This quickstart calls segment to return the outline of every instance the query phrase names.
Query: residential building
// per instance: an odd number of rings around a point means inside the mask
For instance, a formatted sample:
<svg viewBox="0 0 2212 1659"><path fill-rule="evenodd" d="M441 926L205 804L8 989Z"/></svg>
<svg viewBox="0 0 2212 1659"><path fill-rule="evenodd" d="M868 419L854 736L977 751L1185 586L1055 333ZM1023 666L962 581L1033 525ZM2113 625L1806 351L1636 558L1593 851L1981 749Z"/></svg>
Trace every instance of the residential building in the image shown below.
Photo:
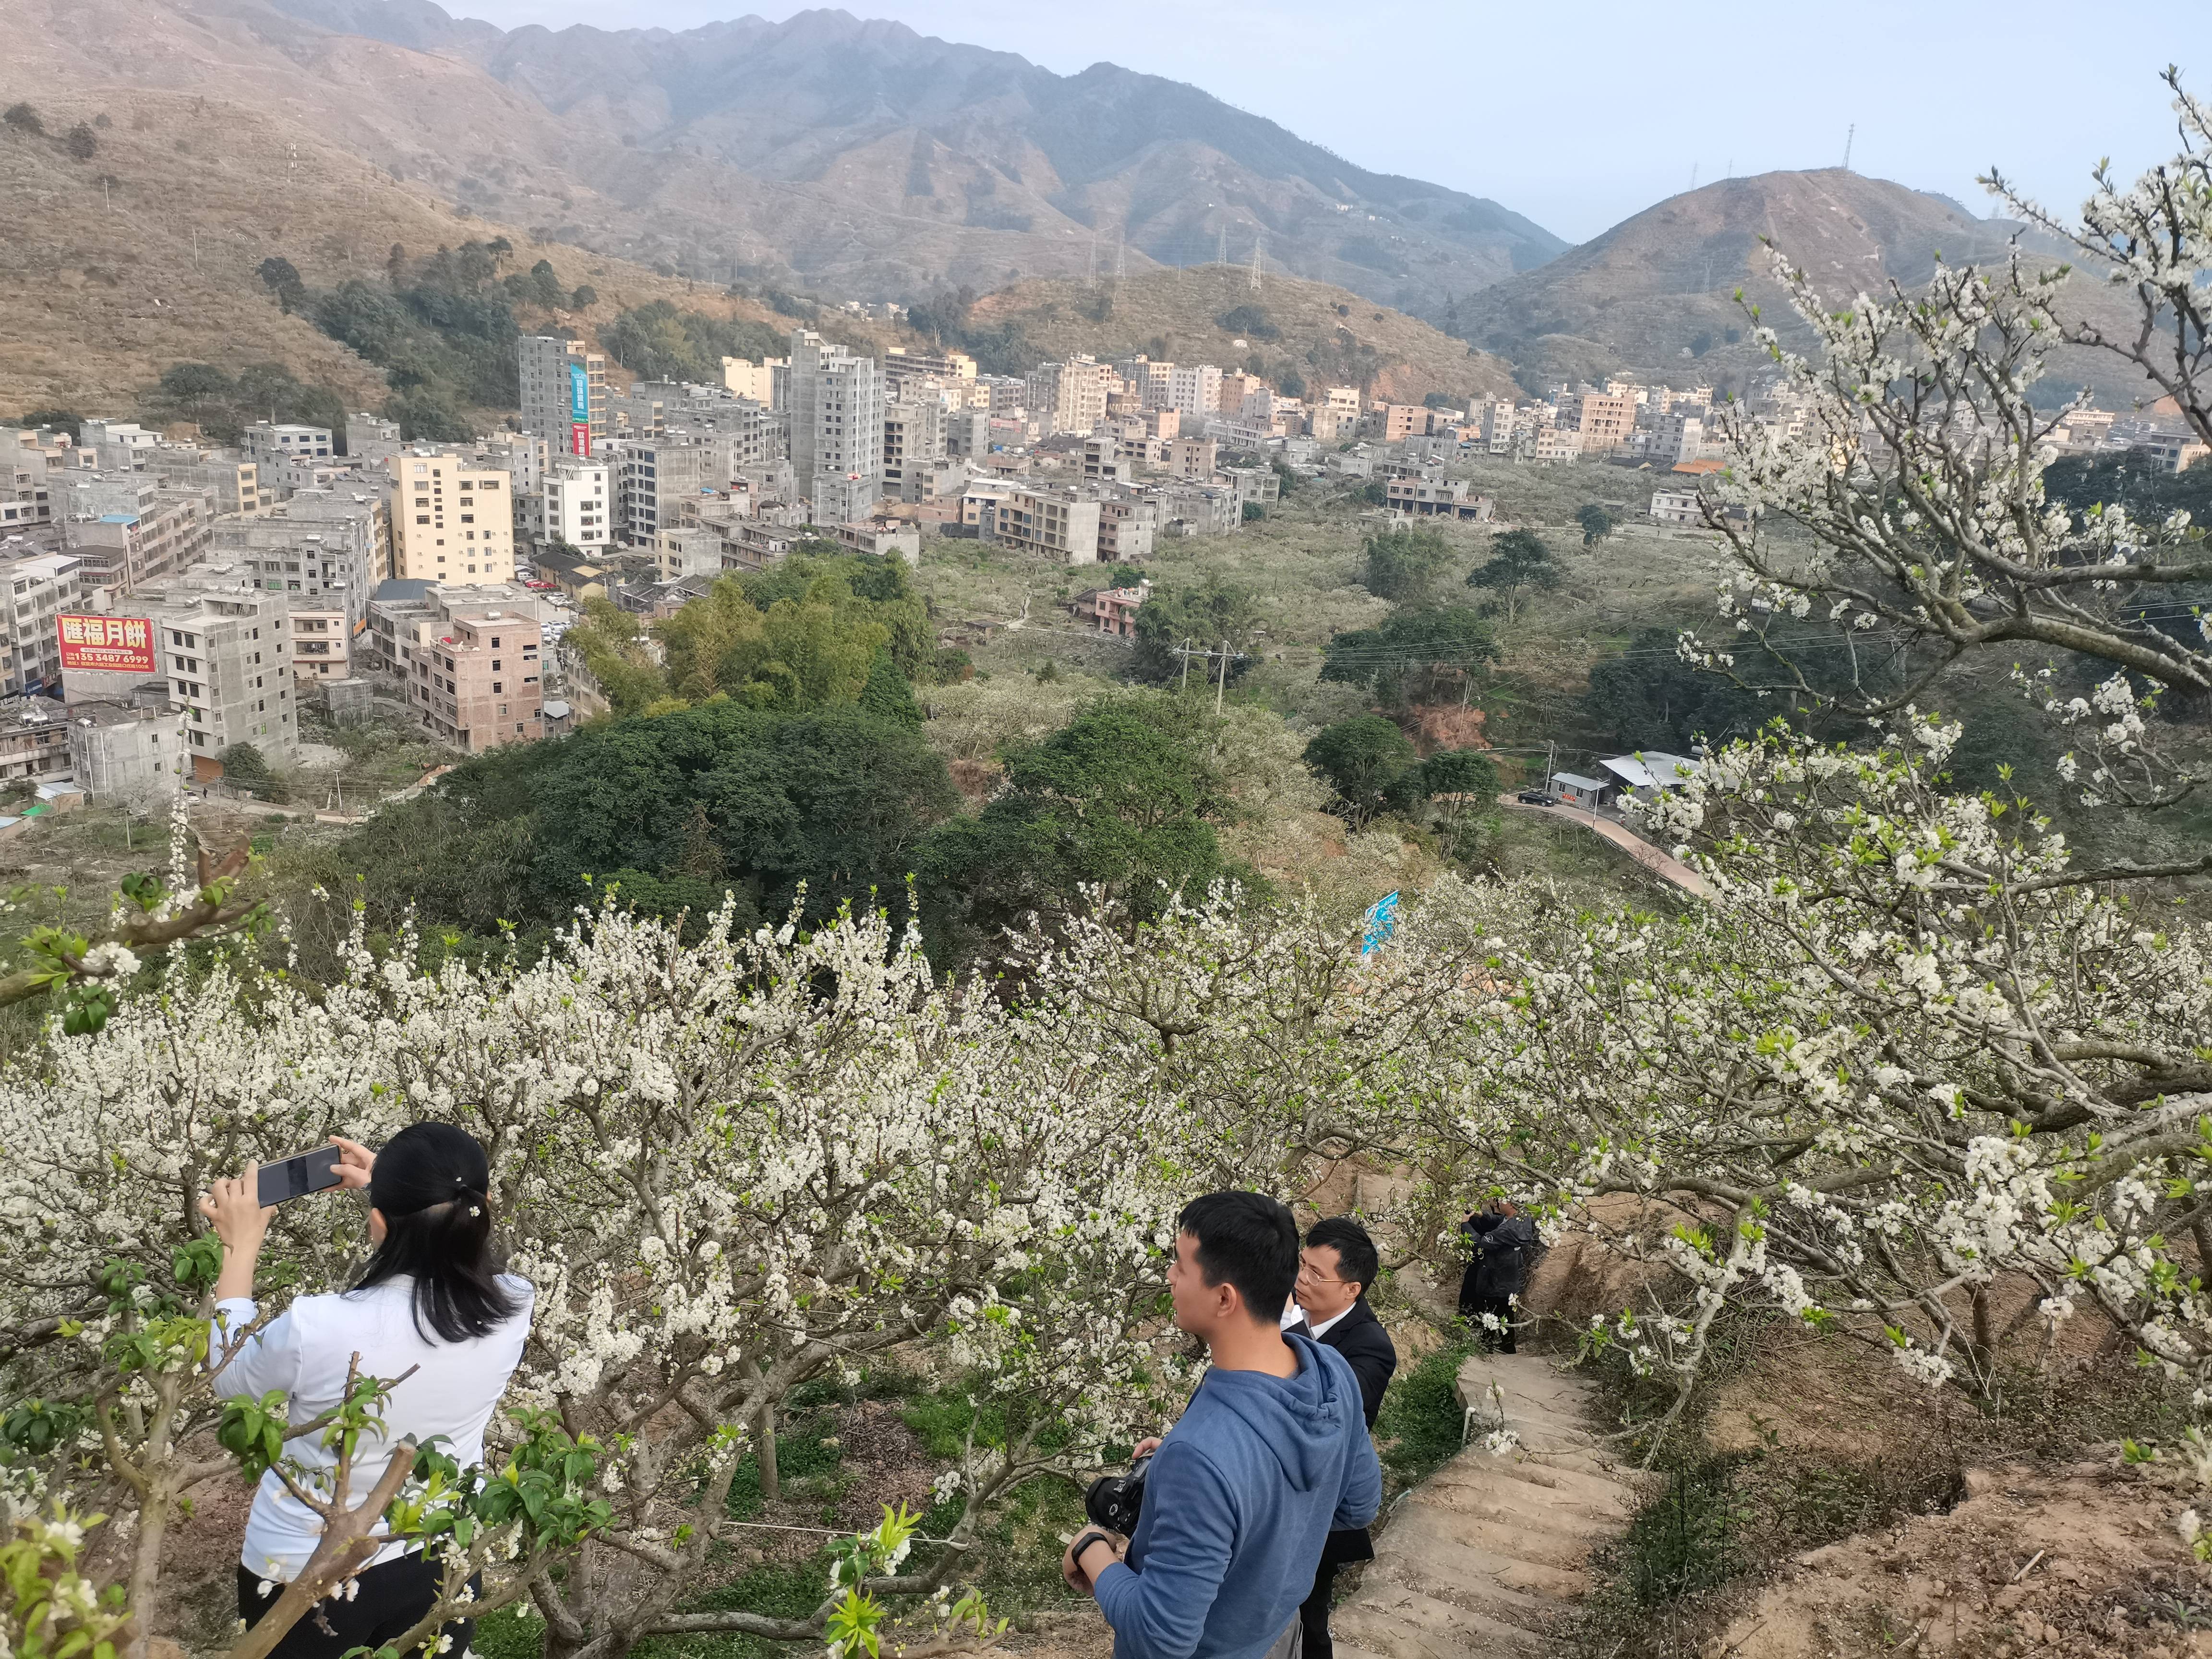
<svg viewBox="0 0 2212 1659"><path fill-rule="evenodd" d="M1087 484L1099 485L1130 483L1133 477L1133 464L1118 438L1111 435L1095 435L1085 441L1081 476Z"/></svg>
<svg viewBox="0 0 2212 1659"><path fill-rule="evenodd" d="M1200 483L1210 482L1214 475L1218 461L1218 442L1213 437L1177 437L1169 447L1169 469L1176 478Z"/></svg>
<svg viewBox="0 0 2212 1659"><path fill-rule="evenodd" d="M398 422L366 412L349 413L346 419L347 459L359 468L379 468L404 447Z"/></svg>
<svg viewBox="0 0 2212 1659"><path fill-rule="evenodd" d="M1151 592L1150 580L1141 580L1133 586L1106 588L1081 594L1068 604L1070 611L1079 622L1089 624L1095 632L1125 639L1133 639L1136 614Z"/></svg>
<svg viewBox="0 0 2212 1659"><path fill-rule="evenodd" d="M512 580L515 571L510 474L454 450L415 447L386 463L391 474L385 492L392 553L392 574L402 578L475 585Z"/></svg>
<svg viewBox="0 0 2212 1659"><path fill-rule="evenodd" d="M1016 488L1006 491L991 505L983 535L1017 553L1073 566L1097 562L1101 504L1059 491Z"/></svg>
<svg viewBox="0 0 2212 1659"><path fill-rule="evenodd" d="M288 763L296 750L297 730L290 659L289 597L258 587L247 571L209 565L184 578L131 595L117 607L122 614L147 617L155 627L158 667L171 701L183 708L185 744L199 778L219 776L222 753L231 746L249 743L273 764Z"/></svg>
<svg viewBox="0 0 2212 1659"><path fill-rule="evenodd" d="M1234 418L1241 416L1245 398L1255 392L1267 389L1267 383L1259 376L1239 371L1230 371L1220 375L1213 412Z"/></svg>
<svg viewBox="0 0 2212 1659"><path fill-rule="evenodd" d="M383 497L348 479L343 487L301 490L264 514L250 520L217 520L209 557L248 570L264 590L296 596L295 603L343 611L349 634L364 622L368 595L385 574L391 557L387 509Z"/></svg>
<svg viewBox="0 0 2212 1659"><path fill-rule="evenodd" d="M725 357L720 360L724 388L734 396L773 410L784 408L785 386L790 360L765 358L757 364L744 359Z"/></svg>
<svg viewBox="0 0 2212 1659"><path fill-rule="evenodd" d="M73 781L96 803L148 811L175 797L188 766L185 712L173 704L165 684L154 680L123 696L73 702L66 712L66 754Z"/></svg>
<svg viewBox="0 0 2212 1659"><path fill-rule="evenodd" d="M513 743L533 741L543 736L543 628L534 612L497 599L483 600L468 589L437 585L428 590L427 614L411 623L412 638L404 641L409 705L433 736L471 755Z"/></svg>
<svg viewBox="0 0 2212 1659"><path fill-rule="evenodd" d="M9 609L0 631L0 690L9 693L49 691L60 684L60 643L56 617L63 612L77 611L84 602L81 561L74 556L33 554L9 558L0 563L0 583L5 584Z"/></svg>
<svg viewBox="0 0 2212 1659"><path fill-rule="evenodd" d="M161 464L159 475L163 483L176 488L201 491L212 496L215 514L223 516L254 514L296 488L289 479L278 478L276 494L267 489L262 464L252 459L240 460L210 452L192 459Z"/></svg>
<svg viewBox="0 0 2212 1659"><path fill-rule="evenodd" d="M1499 398L1482 402L1473 413L1480 422L1482 446L1492 454L1510 454L1520 423L1514 404L1509 399Z"/></svg>
<svg viewBox="0 0 2212 1659"><path fill-rule="evenodd" d="M1632 397L1619 393L1583 391L1560 398L1555 426L1578 434L1581 440L1580 453L1585 457L1599 455L1620 447L1635 424L1636 406Z"/></svg>
<svg viewBox="0 0 2212 1659"><path fill-rule="evenodd" d="M1174 381L1176 365L1170 362L1152 360L1142 355L1115 362L1113 368L1139 400L1139 407L1146 411L1176 408Z"/></svg>
<svg viewBox="0 0 2212 1659"><path fill-rule="evenodd" d="M1649 514L1654 521L1664 524L1701 526L1705 523L1699 493L1693 489L1656 490L1650 500Z"/></svg>
<svg viewBox="0 0 2212 1659"><path fill-rule="evenodd" d="M1160 502L1151 497L1115 494L1099 500L1098 561L1103 563L1139 563L1152 556L1161 516Z"/></svg>
<svg viewBox="0 0 2212 1659"><path fill-rule="evenodd" d="M886 400L901 401L909 397L909 388L928 382L946 388L951 395L948 400L959 407L971 406L970 394L978 378L975 360L959 351L947 351L939 354L916 353L896 346L888 348L879 362L884 378Z"/></svg>
<svg viewBox="0 0 2212 1659"><path fill-rule="evenodd" d="M553 448L544 437L530 433L496 432L479 440L473 454L479 465L503 471L508 475L511 527L516 538L543 538L543 487L551 460L568 453Z"/></svg>
<svg viewBox="0 0 2212 1659"><path fill-rule="evenodd" d="M1430 412L1425 406L1377 403L1371 408L1375 437L1382 443L1396 442L1413 436L1425 435L1428 430Z"/></svg>
<svg viewBox="0 0 2212 1659"><path fill-rule="evenodd" d="M885 558L900 557L910 565L918 565L920 559L920 531L915 524L886 518L878 518L864 522L848 522L815 527L817 535L826 529L829 538L849 551Z"/></svg>
<svg viewBox="0 0 2212 1659"><path fill-rule="evenodd" d="M350 646L351 632L343 607L295 608L290 614L293 673L295 682L319 679L346 679L351 677Z"/></svg>
<svg viewBox="0 0 2212 1659"><path fill-rule="evenodd" d="M549 336L524 336L518 341L522 430L547 441L550 450L586 458L596 455L609 434L605 357L582 341Z"/></svg>
<svg viewBox="0 0 2212 1659"><path fill-rule="evenodd" d="M63 781L72 775L69 720L63 706L49 697L14 694L0 696L0 781L43 783Z"/></svg>
<svg viewBox="0 0 2212 1659"><path fill-rule="evenodd" d="M178 573L198 562L210 544L214 516L213 496L200 490L164 489L152 475L126 471L118 475L88 473L73 476L63 495L66 515L63 526L64 546L82 561L85 588L105 588L118 594Z"/></svg>
<svg viewBox="0 0 2212 1659"><path fill-rule="evenodd" d="M1166 514L1161 528L1170 533L1186 536L1231 533L1242 522L1241 503L1235 489L1206 483L1178 481L1167 485L1162 493L1163 511Z"/></svg>
<svg viewBox="0 0 2212 1659"><path fill-rule="evenodd" d="M1488 522L1493 515L1493 504L1490 497L1470 494L1470 487L1465 480L1419 477L1397 477L1389 480L1386 486L1387 505L1394 511L1415 516L1445 517L1475 522Z"/></svg>
<svg viewBox="0 0 2212 1659"><path fill-rule="evenodd" d="M1043 434L1070 433L1080 435L1091 433L1105 417L1108 394L1117 378L1111 368L1086 355L1076 356L1064 362L1047 362L1030 371L1027 378L1026 406L1040 421Z"/></svg>
<svg viewBox="0 0 2212 1659"><path fill-rule="evenodd" d="M1220 369L1211 364L1178 364L1170 367L1170 379L1171 404L1188 422L1194 424L1219 411L1223 379Z"/></svg>
<svg viewBox="0 0 2212 1659"><path fill-rule="evenodd" d="M87 418L80 423L77 447L94 457L94 465L104 473L112 474L141 470L142 462L159 447L161 438L134 422L103 418Z"/></svg>
<svg viewBox="0 0 2212 1659"><path fill-rule="evenodd" d="M724 568L722 561L723 534L720 526L702 522L659 531L653 545L658 579L660 583L672 583L690 576L703 574L719 576Z"/></svg>
<svg viewBox="0 0 2212 1659"><path fill-rule="evenodd" d="M2142 447L2153 465L2165 471L2180 472L2202 461L2212 450L2191 434L2154 434Z"/></svg>
<svg viewBox="0 0 2212 1659"><path fill-rule="evenodd" d="M867 516L883 495L884 398L881 374L874 359L858 356L805 329L793 331L789 378L790 455L800 490L813 501L817 520L835 524Z"/></svg>
<svg viewBox="0 0 2212 1659"><path fill-rule="evenodd" d="M1224 468L1223 475L1235 492L1241 509L1246 503L1264 507L1277 502L1280 499L1281 480L1271 467L1247 467Z"/></svg>
<svg viewBox="0 0 2212 1659"><path fill-rule="evenodd" d="M608 461L564 455L550 465L541 491L540 519L544 540L565 544L583 551L603 551L612 543L614 507Z"/></svg>
<svg viewBox="0 0 2212 1659"><path fill-rule="evenodd" d="M884 493L888 496L903 501L918 501L935 494L934 489L924 489L944 471L949 458L949 417L942 402L923 385L909 385L912 399L890 402L884 405L883 453Z"/></svg>
<svg viewBox="0 0 2212 1659"><path fill-rule="evenodd" d="M1536 430L1531 458L1540 465L1577 461L1583 457L1582 435L1578 431L1555 426L1543 426Z"/></svg>
<svg viewBox="0 0 2212 1659"><path fill-rule="evenodd" d="M609 483L615 496L614 539L623 545L648 550L660 530L695 520L702 497L726 493L733 480L730 441L717 434L684 434L651 440L618 439L611 447Z"/></svg>
<svg viewBox="0 0 2212 1659"><path fill-rule="evenodd" d="M328 463L337 454L331 429L302 424L262 422L245 427L240 441L246 460L269 466L293 461Z"/></svg>

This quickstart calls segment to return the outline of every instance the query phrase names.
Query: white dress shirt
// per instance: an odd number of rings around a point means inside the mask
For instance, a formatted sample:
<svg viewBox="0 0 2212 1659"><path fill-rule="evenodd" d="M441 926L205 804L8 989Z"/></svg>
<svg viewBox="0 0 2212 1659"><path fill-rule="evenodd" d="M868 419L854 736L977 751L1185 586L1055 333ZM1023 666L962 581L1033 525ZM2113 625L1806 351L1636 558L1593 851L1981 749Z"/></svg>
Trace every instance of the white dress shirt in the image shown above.
<svg viewBox="0 0 2212 1659"><path fill-rule="evenodd" d="M347 1502L356 1504L372 1491L388 1467L392 1444L411 1437L419 1443L442 1436L441 1449L465 1468L483 1462L485 1428L523 1352L535 1291L527 1281L508 1274L499 1284L518 1304L516 1313L483 1337L452 1343L424 1339L413 1322L414 1279L400 1276L364 1291L302 1297L247 1342L216 1382L222 1397L258 1397L273 1389L287 1391L290 1424L307 1423L343 1401L349 1362L358 1352L360 1376L391 1380L415 1367L414 1374L392 1389L384 1412L386 1434L364 1434L356 1448ZM247 1520L240 1559L246 1569L272 1581L289 1583L303 1569L322 1534L322 1519L292 1495L272 1469L259 1482ZM285 1449L302 1485L326 1498L335 1476L336 1455L317 1433L289 1440ZM253 1299L231 1298L217 1304L217 1322L235 1331L258 1315ZM405 1553L395 1542L380 1550L369 1565L380 1564Z"/></svg>

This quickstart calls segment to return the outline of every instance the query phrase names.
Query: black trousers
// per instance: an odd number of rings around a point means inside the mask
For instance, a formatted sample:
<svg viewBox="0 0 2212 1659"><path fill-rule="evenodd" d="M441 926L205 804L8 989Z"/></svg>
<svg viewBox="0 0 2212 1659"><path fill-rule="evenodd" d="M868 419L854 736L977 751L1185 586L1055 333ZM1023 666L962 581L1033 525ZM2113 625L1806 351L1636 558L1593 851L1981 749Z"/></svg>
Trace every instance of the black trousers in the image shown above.
<svg viewBox="0 0 2212 1659"><path fill-rule="evenodd" d="M352 1599L326 1598L315 1605L280 1638L270 1659L337 1659L355 1648L377 1649L401 1637L429 1611L435 1601L442 1572L419 1553L410 1553L369 1568L357 1577L358 1588ZM262 1580L240 1564L237 1571L238 1612L251 1628L284 1592L285 1585L272 1582L265 1596L258 1593ZM453 1638L445 1659L461 1659L470 1647L476 1621L460 1619L443 1626L442 1633ZM481 1577L470 1581L471 1589L481 1593Z"/></svg>
<svg viewBox="0 0 2212 1659"><path fill-rule="evenodd" d="M1340 1566L1336 1562L1325 1559L1317 1569L1313 1591L1299 1608L1299 1622L1303 1628L1303 1659L1333 1659L1333 1641L1328 1626L1334 1583Z"/></svg>

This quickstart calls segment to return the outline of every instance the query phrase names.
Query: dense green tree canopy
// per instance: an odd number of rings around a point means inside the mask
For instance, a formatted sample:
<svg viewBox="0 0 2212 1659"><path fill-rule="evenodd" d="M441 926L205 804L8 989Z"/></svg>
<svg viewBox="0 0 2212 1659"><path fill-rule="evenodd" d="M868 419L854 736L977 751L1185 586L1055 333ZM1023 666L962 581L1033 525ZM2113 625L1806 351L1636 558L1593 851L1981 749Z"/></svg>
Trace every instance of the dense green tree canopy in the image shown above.
<svg viewBox="0 0 2212 1659"><path fill-rule="evenodd" d="M1556 590L1563 574L1547 543L1527 529L1513 529L1498 536L1492 541L1491 559L1470 572L1467 580L1470 587L1487 591L1497 597L1485 603L1486 614L1504 613L1509 624L1517 621L1519 609L1536 592Z"/></svg>
<svg viewBox="0 0 2212 1659"><path fill-rule="evenodd" d="M780 353L787 343L783 333L766 324L718 318L696 311L680 311L668 301L656 301L623 312L600 330L600 343L616 360L641 378L720 384L723 356L755 360Z"/></svg>
<svg viewBox="0 0 2212 1659"><path fill-rule="evenodd" d="M1006 787L978 816L946 822L926 838L917 866L938 951L963 956L1033 912L1050 924L1083 904L1083 889L1095 885L1140 916L1154 914L1174 890L1197 890L1228 872L1212 826L1230 816L1231 806L1209 757L1211 721L1199 700L1141 691L1101 699L1048 738L1006 753Z"/></svg>
<svg viewBox="0 0 2212 1659"><path fill-rule="evenodd" d="M847 707L789 714L727 702L591 727L557 742L497 750L461 766L434 793L391 808L338 851L340 866L362 870L379 920L388 925L413 900L429 918L491 937L503 922L551 926L590 896L596 884L625 872L697 884L677 891L679 909L706 890L732 887L763 915L781 915L805 883L807 915L820 919L844 902L903 903L904 882L923 832L953 812L958 801L943 763L913 728ZM670 890L640 893L658 910Z"/></svg>
<svg viewBox="0 0 2212 1659"><path fill-rule="evenodd" d="M1320 679L1367 688L1387 703L1397 705L1461 696L1474 670L1498 658L1498 647L1488 627L1473 608L1465 606L1411 606L1397 610L1376 628L1340 632L1333 635L1326 648Z"/></svg>
<svg viewBox="0 0 2212 1659"><path fill-rule="evenodd" d="M1211 578L1201 586L1156 589L1137 612L1132 672L1136 678L1162 685L1184 678L1184 660L1175 653L1188 641L1194 651L1218 650L1224 641L1237 655L1228 664L1228 679L1232 684L1249 665L1243 653L1249 653L1262 625L1255 592L1240 585ZM1218 672L1218 665L1195 659L1191 665L1191 678L1200 678Z"/></svg>
<svg viewBox="0 0 2212 1659"><path fill-rule="evenodd" d="M1401 527L1375 533L1364 541L1364 585L1379 597L1399 601L1419 601L1427 594L1435 580L1454 558L1454 550L1441 532L1432 528Z"/></svg>
<svg viewBox="0 0 2212 1659"><path fill-rule="evenodd" d="M1363 823L1408 795L1405 786L1421 764L1415 747L1395 723L1380 715L1368 714L1334 723L1321 731L1306 746L1304 758L1336 792L1340 811L1354 823Z"/></svg>

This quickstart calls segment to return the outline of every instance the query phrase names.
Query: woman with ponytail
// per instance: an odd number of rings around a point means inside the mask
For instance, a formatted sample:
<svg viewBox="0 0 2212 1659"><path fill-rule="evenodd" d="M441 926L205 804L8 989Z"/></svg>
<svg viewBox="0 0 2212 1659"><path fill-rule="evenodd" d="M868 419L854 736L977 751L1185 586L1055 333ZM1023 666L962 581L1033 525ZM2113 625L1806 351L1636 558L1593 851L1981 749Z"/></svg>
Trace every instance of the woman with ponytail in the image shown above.
<svg viewBox="0 0 2212 1659"><path fill-rule="evenodd" d="M338 1137L340 1185L368 1192L373 1255L355 1288L342 1293L301 1297L246 1344L219 1378L225 1396L257 1398L273 1388L287 1391L290 1423L306 1424L343 1401L354 1355L362 1377L393 1379L382 1437L363 1437L356 1452L346 1502L357 1504L376 1486L398 1441L438 1439L463 1468L483 1461L485 1429L523 1350L534 1292L528 1282L504 1273L495 1249L487 1157L476 1139L452 1125L424 1121L403 1129L379 1153ZM439 1576L434 1565L392 1543L372 1559L349 1596L331 1596L289 1630L274 1650L274 1659L335 1659L354 1648L379 1648L414 1626L434 1603ZM250 1626L270 1607L316 1549L322 1522L271 1471L261 1479L247 1520L238 1578L239 1612ZM258 1318L252 1280L270 1212L259 1206L256 1165L218 1182L199 1203L225 1248L216 1291L218 1319L235 1331ZM327 1487L337 1456L312 1434L289 1442L288 1455ZM450 1659L466 1653L473 1621L447 1625Z"/></svg>

